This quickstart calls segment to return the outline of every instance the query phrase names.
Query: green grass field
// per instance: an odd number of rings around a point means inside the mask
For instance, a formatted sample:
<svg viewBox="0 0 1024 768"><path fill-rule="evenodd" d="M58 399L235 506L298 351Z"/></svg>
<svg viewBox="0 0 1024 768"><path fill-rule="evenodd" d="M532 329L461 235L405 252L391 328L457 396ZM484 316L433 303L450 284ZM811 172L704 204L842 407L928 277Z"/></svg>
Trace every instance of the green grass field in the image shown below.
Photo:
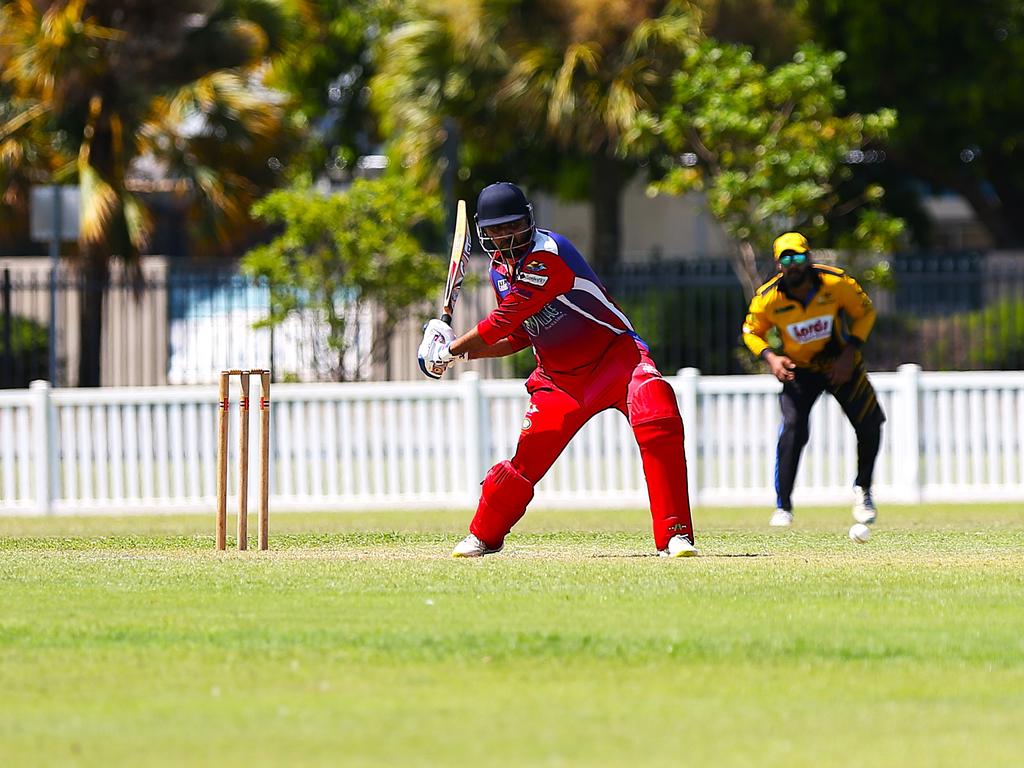
<svg viewBox="0 0 1024 768"><path fill-rule="evenodd" d="M108 765L467 765L912 766L1021 765L1024 744L1024 505L884 507L873 539L863 546L847 541L848 509L799 510L796 529L777 533L765 527L769 510L697 510L700 559L653 558L645 512L530 512L500 555L473 562L447 559L469 518L466 512L274 516L270 553L213 553L212 517L0 519L0 766Z"/></svg>

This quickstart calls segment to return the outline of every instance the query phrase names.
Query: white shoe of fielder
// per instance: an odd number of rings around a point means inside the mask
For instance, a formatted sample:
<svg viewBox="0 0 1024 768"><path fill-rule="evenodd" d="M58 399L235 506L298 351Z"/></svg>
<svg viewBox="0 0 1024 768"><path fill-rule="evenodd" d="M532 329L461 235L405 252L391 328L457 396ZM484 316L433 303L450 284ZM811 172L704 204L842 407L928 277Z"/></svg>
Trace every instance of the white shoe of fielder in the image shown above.
<svg viewBox="0 0 1024 768"><path fill-rule="evenodd" d="M768 524L773 527L788 527L792 525L793 521L793 515L792 511L786 510L780 508L775 510Z"/></svg>
<svg viewBox="0 0 1024 768"><path fill-rule="evenodd" d="M494 549L488 547L483 541L473 534L469 534L460 542L456 545L451 554L451 558L466 558L481 557L485 555L492 554L500 551L502 547Z"/></svg>
<svg viewBox="0 0 1024 768"><path fill-rule="evenodd" d="M877 509L874 503L870 488L863 488L859 486L854 486L854 492L855 500L852 511L853 517L857 522L869 525L875 523L877 516Z"/></svg>
<svg viewBox="0 0 1024 768"><path fill-rule="evenodd" d="M665 549L659 551L659 556L674 558L698 556L698 549L686 537L677 534L670 538Z"/></svg>

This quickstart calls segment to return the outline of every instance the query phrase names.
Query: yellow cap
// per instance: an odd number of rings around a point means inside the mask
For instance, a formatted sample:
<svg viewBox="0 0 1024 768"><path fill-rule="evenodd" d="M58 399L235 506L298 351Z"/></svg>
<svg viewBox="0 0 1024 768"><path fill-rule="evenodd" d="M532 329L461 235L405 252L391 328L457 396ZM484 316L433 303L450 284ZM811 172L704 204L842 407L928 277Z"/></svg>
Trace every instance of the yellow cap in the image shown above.
<svg viewBox="0 0 1024 768"><path fill-rule="evenodd" d="M797 253L807 253L810 249L806 238L801 234L797 232L788 232L775 239L773 246L774 260L778 260L783 253L787 251L791 251Z"/></svg>

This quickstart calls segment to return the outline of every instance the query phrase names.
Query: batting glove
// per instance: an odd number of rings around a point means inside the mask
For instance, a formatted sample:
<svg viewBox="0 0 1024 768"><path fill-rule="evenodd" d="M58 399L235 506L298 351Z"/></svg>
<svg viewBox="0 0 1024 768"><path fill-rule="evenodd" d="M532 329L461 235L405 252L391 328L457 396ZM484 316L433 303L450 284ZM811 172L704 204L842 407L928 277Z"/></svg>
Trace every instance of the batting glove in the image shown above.
<svg viewBox="0 0 1024 768"><path fill-rule="evenodd" d="M448 348L455 338L454 332L449 325L438 319L432 319L424 327L424 336L418 350L418 362L422 372L430 378L437 379L441 378L448 366L455 358Z"/></svg>

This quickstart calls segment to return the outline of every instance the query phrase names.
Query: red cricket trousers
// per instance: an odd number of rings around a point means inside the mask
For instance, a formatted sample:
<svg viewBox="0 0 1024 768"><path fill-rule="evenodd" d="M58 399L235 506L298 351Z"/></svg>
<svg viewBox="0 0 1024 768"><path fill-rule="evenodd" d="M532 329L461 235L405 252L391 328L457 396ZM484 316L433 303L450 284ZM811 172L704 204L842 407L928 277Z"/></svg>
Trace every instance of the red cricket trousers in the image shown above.
<svg viewBox="0 0 1024 768"><path fill-rule="evenodd" d="M663 549L673 535L680 534L694 541L688 494L682 422L672 387L665 381L644 348L629 337L623 337L609 349L599 366L580 381L568 380L559 381L538 368L526 383L531 397L516 450L511 462L502 462L490 470L483 484L483 492L470 531L494 549L501 546L506 534L522 516L533 494L533 486L540 481L576 433L597 413L613 407L628 417L639 447L648 490L656 548Z"/></svg>

